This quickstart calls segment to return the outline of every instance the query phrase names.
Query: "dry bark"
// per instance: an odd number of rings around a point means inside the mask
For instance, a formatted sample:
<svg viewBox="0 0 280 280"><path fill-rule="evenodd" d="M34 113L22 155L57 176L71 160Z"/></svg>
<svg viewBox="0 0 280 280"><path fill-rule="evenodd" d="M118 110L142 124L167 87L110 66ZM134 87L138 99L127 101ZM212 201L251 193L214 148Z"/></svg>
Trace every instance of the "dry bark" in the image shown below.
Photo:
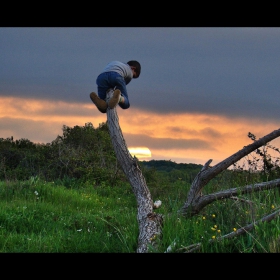
<svg viewBox="0 0 280 280"><path fill-rule="evenodd" d="M276 180L268 182L264 182L253 186L248 186L241 188L224 191L218 193L205 196L202 195L202 191L208 182L230 166L235 163L239 160L252 152L258 148L264 145L268 142L280 136L280 129L278 129L265 136L240 150L236 153L214 166L210 168L208 167L212 161L212 159L206 162L201 171L197 175L194 180L192 184L186 201L184 205L179 212L183 215L191 216L196 214L200 212L202 208L214 201L214 200L227 198L231 196L237 195L238 192L244 193L248 192L259 191L263 189L279 187L280 185L280 181Z"/></svg>
<svg viewBox="0 0 280 280"><path fill-rule="evenodd" d="M137 218L139 226L139 231L137 253L147 253L150 245L156 248L158 238L161 234L161 228L163 220L161 215L153 212L153 201L144 177L138 165L136 157L132 157L128 149L120 127L116 107L112 109L107 108L107 119L109 131L112 142L117 159L124 173L129 181L137 201L137 207L138 209ZM111 98L113 92L112 90L107 93L107 100Z"/></svg>

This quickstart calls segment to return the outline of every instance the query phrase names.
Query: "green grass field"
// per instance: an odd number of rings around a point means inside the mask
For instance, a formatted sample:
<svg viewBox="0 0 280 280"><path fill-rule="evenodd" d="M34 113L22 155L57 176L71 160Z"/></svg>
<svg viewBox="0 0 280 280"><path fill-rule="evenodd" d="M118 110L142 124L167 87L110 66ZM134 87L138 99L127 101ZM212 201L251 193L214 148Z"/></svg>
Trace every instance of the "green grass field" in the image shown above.
<svg viewBox="0 0 280 280"><path fill-rule="evenodd" d="M118 186L110 186L103 184L97 186L90 183L62 185L64 183L45 182L35 178L26 181L0 182L0 253L7 253L102 253L135 253L137 248L138 231L136 199L129 184L125 182ZM242 200L232 200L218 201L208 206L198 215L188 219L181 217L176 214L186 199L187 193L190 186L182 180L178 180L168 187L161 188L157 186L150 189L154 201L160 199L163 205L155 211L164 215L163 233L157 249L149 248L150 253L163 253L168 251L178 253L184 253L194 244L199 244L199 248L193 253L265 253L280 252L280 221L278 217L272 221L258 224L252 231L237 237L218 241L220 237L255 221L279 208L280 204L279 192L277 189L249 195L245 198L253 203L247 203ZM227 190L224 181L215 181L207 187L209 193L222 187Z"/></svg>

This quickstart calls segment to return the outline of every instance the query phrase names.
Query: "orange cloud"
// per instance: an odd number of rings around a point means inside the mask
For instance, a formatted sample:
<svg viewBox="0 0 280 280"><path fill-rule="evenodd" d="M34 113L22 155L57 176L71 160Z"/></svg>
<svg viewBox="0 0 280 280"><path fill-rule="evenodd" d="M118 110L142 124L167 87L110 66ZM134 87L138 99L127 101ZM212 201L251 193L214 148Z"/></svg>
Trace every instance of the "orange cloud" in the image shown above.
<svg viewBox="0 0 280 280"><path fill-rule="evenodd" d="M137 156L147 156L148 160L153 159L165 159L177 162L196 163L204 164L209 158L213 159L213 165L226 158L252 142L247 136L249 131L260 138L278 128L278 122L259 119L231 118L215 115L185 113L181 114L158 114L132 108L125 110L117 107L120 126L128 147L132 151L134 147L144 148ZM76 125L83 126L90 121L94 127L98 127L100 123L106 122L107 114L101 114L92 103L73 103L20 98L0 97L0 138L14 137L14 139L26 138L33 142L46 143L50 142L62 133L62 126L66 125L72 127ZM280 147L280 141L276 138L271 144ZM148 149L150 153L144 154Z"/></svg>

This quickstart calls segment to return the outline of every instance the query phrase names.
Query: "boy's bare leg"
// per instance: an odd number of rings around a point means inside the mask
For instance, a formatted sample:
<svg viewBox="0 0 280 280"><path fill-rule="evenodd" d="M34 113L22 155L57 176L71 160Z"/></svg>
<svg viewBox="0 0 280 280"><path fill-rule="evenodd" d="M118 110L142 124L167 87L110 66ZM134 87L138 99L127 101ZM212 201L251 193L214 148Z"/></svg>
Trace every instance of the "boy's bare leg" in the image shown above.
<svg viewBox="0 0 280 280"><path fill-rule="evenodd" d="M108 105L107 104L104 100L100 99L96 93L95 92L91 92L93 93L90 93L90 97L92 101L96 106L101 113L106 113Z"/></svg>

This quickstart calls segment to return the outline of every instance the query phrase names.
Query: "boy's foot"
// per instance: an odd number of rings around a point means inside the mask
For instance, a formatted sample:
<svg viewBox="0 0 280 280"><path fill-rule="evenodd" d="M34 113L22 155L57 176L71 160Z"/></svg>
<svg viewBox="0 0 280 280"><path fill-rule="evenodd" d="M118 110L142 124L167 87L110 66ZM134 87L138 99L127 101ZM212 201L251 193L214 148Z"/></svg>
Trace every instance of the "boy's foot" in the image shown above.
<svg viewBox="0 0 280 280"><path fill-rule="evenodd" d="M120 97L121 93L119 89L116 89L113 94L113 95L109 101L108 106L112 109L118 104Z"/></svg>
<svg viewBox="0 0 280 280"><path fill-rule="evenodd" d="M92 101L96 106L101 113L106 113L107 109L107 107L108 107L106 102L98 97L98 96L95 92L91 92L93 93L90 93L90 97Z"/></svg>

